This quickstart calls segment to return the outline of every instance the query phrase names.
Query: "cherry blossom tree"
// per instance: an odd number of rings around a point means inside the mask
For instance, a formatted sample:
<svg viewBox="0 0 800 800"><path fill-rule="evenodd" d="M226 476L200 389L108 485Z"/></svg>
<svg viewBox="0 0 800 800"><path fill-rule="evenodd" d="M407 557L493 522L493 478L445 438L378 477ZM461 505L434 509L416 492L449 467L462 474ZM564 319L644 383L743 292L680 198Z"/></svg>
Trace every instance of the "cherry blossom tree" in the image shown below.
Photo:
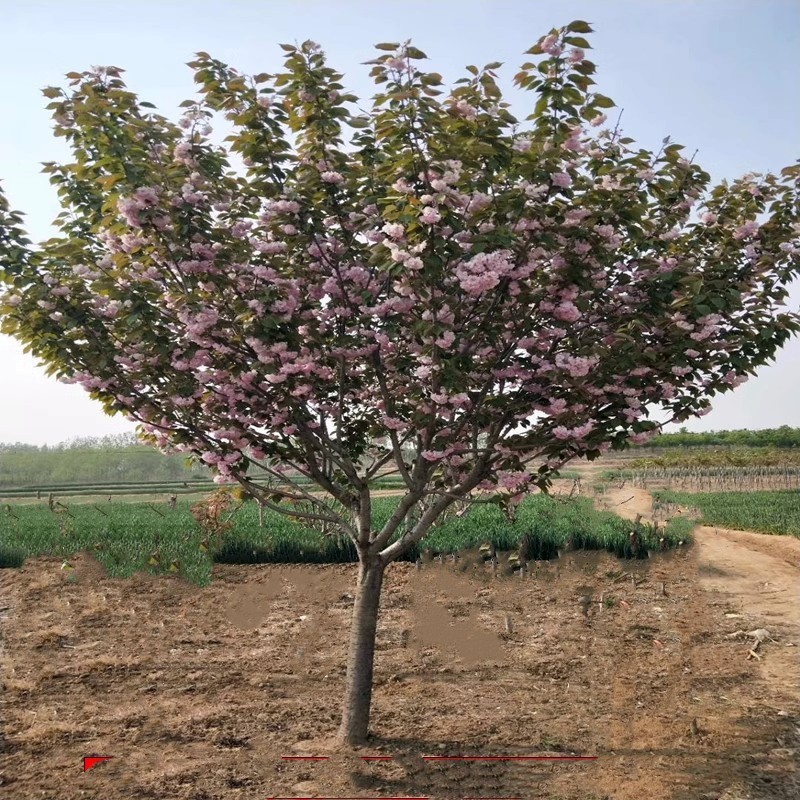
<svg viewBox="0 0 800 800"><path fill-rule="evenodd" d="M174 124L126 89L117 67L68 74L68 89L47 88L57 136L67 139L75 161L44 166L64 203L56 236L33 247L17 214L0 195L0 261L2 330L17 338L61 380L80 384L109 411L140 423L142 437L167 451L182 451L212 467L221 482L235 481L266 507L348 535L357 547L359 566L340 738L352 744L367 736L380 591L387 565L410 551L446 514L473 502L499 502L509 511L531 490L545 490L565 462L646 441L661 428L655 414L678 422L708 411L711 397L741 384L800 328L800 315L779 309L800 266L797 166L710 186L710 176L666 138L657 151L640 148L605 116L615 103L596 90L585 21L577 21L544 35L532 48L513 82L533 95L525 120L515 119L497 84L499 63L473 67L447 91L439 74L421 69L425 54L409 43L379 43L370 73L378 87L371 109L362 109L316 43L286 46L283 72L247 76L202 52L191 64L200 93ZM370 480L389 468L401 476L405 494L382 529L373 528ZM322 492L312 493L297 477L309 477ZM229 135L215 143L212 123Z"/></svg>

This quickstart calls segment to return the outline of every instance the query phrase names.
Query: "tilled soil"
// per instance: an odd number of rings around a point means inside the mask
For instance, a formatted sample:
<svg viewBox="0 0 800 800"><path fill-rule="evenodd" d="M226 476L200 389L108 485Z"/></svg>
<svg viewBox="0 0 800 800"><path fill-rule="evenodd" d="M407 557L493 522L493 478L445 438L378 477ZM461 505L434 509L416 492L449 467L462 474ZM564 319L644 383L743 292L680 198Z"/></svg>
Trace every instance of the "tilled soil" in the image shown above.
<svg viewBox="0 0 800 800"><path fill-rule="evenodd" d="M528 578L458 573L451 564L392 564L387 571L378 634L370 743L365 748L336 748L332 743L338 724L356 569L354 565L216 566L212 585L201 589L174 578L109 579L88 555L78 557L73 581L60 570L60 559L41 557L0 573L2 693L0 755L0 793L6 800L169 798L180 800L264 800L275 797L567 798L637 800L774 800L800 797L800 707L797 682L798 636L794 624L766 618L757 598L737 599L736 574L696 546L686 553L633 565L603 554L534 565ZM774 635L748 658L754 640L727 635L764 627ZM83 773L82 758L90 754L114 757ZM521 760L520 756L559 756L558 760ZM758 537L758 553L775 537ZM470 756L437 761L425 756Z"/></svg>

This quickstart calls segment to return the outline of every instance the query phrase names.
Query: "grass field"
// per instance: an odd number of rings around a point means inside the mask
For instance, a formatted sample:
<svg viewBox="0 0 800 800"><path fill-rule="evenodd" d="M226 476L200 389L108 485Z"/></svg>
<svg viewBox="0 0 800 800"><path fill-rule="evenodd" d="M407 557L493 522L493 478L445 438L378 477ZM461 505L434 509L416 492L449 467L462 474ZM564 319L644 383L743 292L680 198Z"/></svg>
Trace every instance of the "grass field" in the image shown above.
<svg viewBox="0 0 800 800"><path fill-rule="evenodd" d="M78 551L91 550L112 576L124 577L141 570L178 572L192 582L205 586L210 580L213 562L226 563L310 562L339 563L356 560L354 547L346 537L327 537L275 512L264 513L264 528L259 527L256 503L245 503L232 518L233 528L221 541L209 543L210 552L202 546L204 535L190 513L190 502L181 499L173 510L165 504L111 503L96 506L76 503L51 511L46 501L4 507L0 519L0 566L20 566L28 556L49 554L67 558ZM421 545L440 553L449 553L491 542L498 550L513 550L527 536L531 559L554 558L556 551L569 537L576 548L608 550L622 557L630 556L628 535L632 524L608 512L597 511L586 497L565 501L537 494L526 499L519 507L516 521L510 524L495 506L476 506L463 517L450 519L432 532ZM375 527L379 529L399 502L397 497L382 497L374 500L373 517ZM670 546L690 539L691 522L676 519L663 535ZM656 549L656 536L650 527L640 526L641 541ZM416 559L420 551L414 551L408 558Z"/></svg>
<svg viewBox="0 0 800 800"><path fill-rule="evenodd" d="M661 491L653 492L656 500L678 504L695 508L701 513L704 524L775 534L787 534L800 537L800 491L794 490L781 491L693 493L689 492Z"/></svg>

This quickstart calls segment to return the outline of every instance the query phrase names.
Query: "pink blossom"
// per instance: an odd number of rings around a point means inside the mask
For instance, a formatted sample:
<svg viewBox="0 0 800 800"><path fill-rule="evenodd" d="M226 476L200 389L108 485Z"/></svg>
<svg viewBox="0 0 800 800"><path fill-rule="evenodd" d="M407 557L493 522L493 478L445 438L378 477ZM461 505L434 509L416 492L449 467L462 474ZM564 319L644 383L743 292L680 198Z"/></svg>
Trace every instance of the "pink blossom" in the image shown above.
<svg viewBox="0 0 800 800"><path fill-rule="evenodd" d="M141 227L141 222L139 218L138 213L142 207L134 198L123 198L118 201L117 206L120 213L126 221L132 227Z"/></svg>
<svg viewBox="0 0 800 800"><path fill-rule="evenodd" d="M700 216L700 220L707 225L713 225L717 220L717 215L711 212L705 212Z"/></svg>
<svg viewBox="0 0 800 800"><path fill-rule="evenodd" d="M396 223L387 223L383 226L382 230L386 235L394 239L399 239L404 236L405 232L403 225Z"/></svg>
<svg viewBox="0 0 800 800"><path fill-rule="evenodd" d="M607 121L607 115L601 114L592 118L589 124L595 127L598 127L603 124Z"/></svg>
<svg viewBox="0 0 800 800"><path fill-rule="evenodd" d="M734 233L734 239L743 239L756 234L759 230L759 226L757 222L753 220L750 220L737 228Z"/></svg>
<svg viewBox="0 0 800 800"><path fill-rule="evenodd" d="M576 64L582 62L585 58L585 52L582 48L571 48L568 54L567 59L570 64Z"/></svg>
<svg viewBox="0 0 800 800"><path fill-rule="evenodd" d="M573 227L581 225L582 223L591 213L588 209L582 208L573 208L566 213L565 218L564 225L568 227Z"/></svg>
<svg viewBox="0 0 800 800"><path fill-rule="evenodd" d="M454 107L456 113L465 118L473 121L477 116L477 109L468 103L465 99L458 100Z"/></svg>
<svg viewBox="0 0 800 800"><path fill-rule="evenodd" d="M527 474L524 472L498 471L497 475L498 481L498 485L503 488L511 490L517 490L520 486L526 482Z"/></svg>
<svg viewBox="0 0 800 800"><path fill-rule="evenodd" d="M571 432L573 437L577 439L582 439L586 437L594 428L594 423L588 420L584 425L573 428Z"/></svg>
<svg viewBox="0 0 800 800"><path fill-rule="evenodd" d="M553 184L560 187L565 188L572 184L572 178L568 173L564 172L558 172L554 173L551 173L550 177Z"/></svg>
<svg viewBox="0 0 800 800"><path fill-rule="evenodd" d="M576 241L573 246L573 251L579 255L585 255L591 251L592 247L588 242L584 241Z"/></svg>
<svg viewBox="0 0 800 800"><path fill-rule="evenodd" d="M426 207L420 216L421 221L426 224L435 224L441 220L441 214L435 209L431 207Z"/></svg>
<svg viewBox="0 0 800 800"><path fill-rule="evenodd" d="M660 394L663 399L670 399L674 397L676 393L675 388L672 384L666 382L661 385L660 390Z"/></svg>
<svg viewBox="0 0 800 800"><path fill-rule="evenodd" d="M559 304L553 311L553 316L562 321L571 322L577 321L583 315L572 302L566 301Z"/></svg>
<svg viewBox="0 0 800 800"><path fill-rule="evenodd" d="M320 177L323 182L333 184L339 184L343 182L344 178L342 174L336 171L326 171L321 173Z"/></svg>
<svg viewBox="0 0 800 800"><path fill-rule="evenodd" d="M549 55L558 56L563 52L563 46L558 43L559 38L557 34L550 34L542 40L541 45L542 50Z"/></svg>
<svg viewBox="0 0 800 800"><path fill-rule="evenodd" d="M455 334L451 331L447 331L439 337L436 341L436 345L443 349L449 349L452 345L455 340Z"/></svg>
<svg viewBox="0 0 800 800"><path fill-rule="evenodd" d="M489 253L481 253L456 268L456 275L462 288L473 296L477 296L497 286L501 278L513 270L512 254L506 250L502 250Z"/></svg>

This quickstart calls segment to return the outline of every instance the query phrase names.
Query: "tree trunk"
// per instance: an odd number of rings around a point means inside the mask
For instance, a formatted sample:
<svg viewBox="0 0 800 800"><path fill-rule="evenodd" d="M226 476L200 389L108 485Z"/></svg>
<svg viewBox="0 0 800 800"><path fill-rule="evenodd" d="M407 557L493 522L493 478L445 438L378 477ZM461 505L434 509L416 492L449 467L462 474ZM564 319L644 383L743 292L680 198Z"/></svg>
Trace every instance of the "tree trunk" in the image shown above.
<svg viewBox="0 0 800 800"><path fill-rule="evenodd" d="M375 641L382 583L386 565L379 562L365 563L359 563L359 579L353 612L341 725L338 736L340 742L350 744L363 743L367 738L371 702Z"/></svg>

